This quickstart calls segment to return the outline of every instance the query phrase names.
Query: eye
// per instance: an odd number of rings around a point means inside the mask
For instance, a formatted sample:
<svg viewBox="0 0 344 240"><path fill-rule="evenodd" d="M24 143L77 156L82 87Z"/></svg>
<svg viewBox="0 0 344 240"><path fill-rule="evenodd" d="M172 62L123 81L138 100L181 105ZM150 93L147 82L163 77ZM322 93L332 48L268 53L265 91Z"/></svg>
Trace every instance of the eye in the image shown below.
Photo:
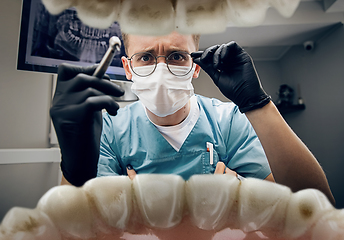
<svg viewBox="0 0 344 240"><path fill-rule="evenodd" d="M172 57L173 60L181 60L184 58L180 55L182 54L173 54Z"/></svg>
<svg viewBox="0 0 344 240"><path fill-rule="evenodd" d="M168 64L172 65L183 66L187 66L191 65L192 61L191 57L190 56L187 52L174 52L170 54L167 59L168 63Z"/></svg>
<svg viewBox="0 0 344 240"><path fill-rule="evenodd" d="M187 60L188 56L188 54L187 53L179 52L175 52L171 54L168 59L170 61L183 61Z"/></svg>
<svg viewBox="0 0 344 240"><path fill-rule="evenodd" d="M135 67L136 66L151 65L155 63L155 58L151 53L147 52L136 53L132 58L132 65L133 63Z"/></svg>
<svg viewBox="0 0 344 240"><path fill-rule="evenodd" d="M153 57L148 54L144 54L146 55L142 55L139 60L146 62L151 60L152 58Z"/></svg>

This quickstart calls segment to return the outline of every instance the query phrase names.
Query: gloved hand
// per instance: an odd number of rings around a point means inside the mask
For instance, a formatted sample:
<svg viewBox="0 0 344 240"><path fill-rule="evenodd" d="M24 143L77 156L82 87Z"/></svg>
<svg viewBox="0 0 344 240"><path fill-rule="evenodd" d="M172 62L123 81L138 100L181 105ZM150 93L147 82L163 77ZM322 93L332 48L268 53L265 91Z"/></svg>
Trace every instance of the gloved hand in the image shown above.
<svg viewBox="0 0 344 240"><path fill-rule="evenodd" d="M265 92L262 87L254 67L251 57L238 45L234 41L226 44L213 46L203 51L191 53L191 55L195 63L199 65L211 78L225 96L236 104L242 113L262 107L269 103L271 99Z"/></svg>
<svg viewBox="0 0 344 240"><path fill-rule="evenodd" d="M80 186L90 179L96 177L100 145L100 139L102 128L102 115L101 111L104 107L110 115L116 115L119 107L111 96L121 96L125 92L117 85L112 83L108 80L91 76L97 67L95 66L85 68L67 64L62 64L59 68L56 89L50 113L56 132L60 147L62 156L61 169L67 181L76 186Z"/></svg>

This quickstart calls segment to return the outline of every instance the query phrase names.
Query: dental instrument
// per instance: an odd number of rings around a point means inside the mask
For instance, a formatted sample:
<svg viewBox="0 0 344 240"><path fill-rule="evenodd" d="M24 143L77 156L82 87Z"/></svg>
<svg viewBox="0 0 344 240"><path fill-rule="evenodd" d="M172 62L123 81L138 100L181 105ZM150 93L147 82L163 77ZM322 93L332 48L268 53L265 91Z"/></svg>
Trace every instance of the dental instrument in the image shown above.
<svg viewBox="0 0 344 240"><path fill-rule="evenodd" d="M119 38L115 36L112 36L109 40L109 47L105 54L104 55L100 63L96 69L93 75L99 78L102 78L111 62L114 56L116 51L120 51L121 42Z"/></svg>

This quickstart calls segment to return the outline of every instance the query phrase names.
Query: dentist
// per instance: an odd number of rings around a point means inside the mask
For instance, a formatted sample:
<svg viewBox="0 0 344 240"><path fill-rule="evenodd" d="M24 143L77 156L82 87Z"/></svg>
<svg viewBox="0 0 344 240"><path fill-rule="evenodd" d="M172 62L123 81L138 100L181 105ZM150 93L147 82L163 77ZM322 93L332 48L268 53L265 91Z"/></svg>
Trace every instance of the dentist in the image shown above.
<svg viewBox="0 0 344 240"><path fill-rule="evenodd" d="M179 174L186 180L194 174L223 173L265 179L289 186L294 191L309 188L315 188L325 193L331 202L335 203L324 173L316 159L285 122L261 85L250 56L235 42L211 47L203 51L198 51L199 36L183 35L174 32L166 36L148 36L122 35L128 58L123 57L122 62L128 79L133 81L132 90L141 100L121 109L111 97L123 95L123 91L109 81L91 76L95 68L83 68L64 64L59 67L57 87L50 112L60 145L62 156L61 167L63 174L62 184L68 183L79 186L91 178L104 176L151 173ZM201 68L208 74L223 94L233 102L225 103L194 94L192 79L197 78ZM102 115L101 111L104 107L108 111Z"/></svg>

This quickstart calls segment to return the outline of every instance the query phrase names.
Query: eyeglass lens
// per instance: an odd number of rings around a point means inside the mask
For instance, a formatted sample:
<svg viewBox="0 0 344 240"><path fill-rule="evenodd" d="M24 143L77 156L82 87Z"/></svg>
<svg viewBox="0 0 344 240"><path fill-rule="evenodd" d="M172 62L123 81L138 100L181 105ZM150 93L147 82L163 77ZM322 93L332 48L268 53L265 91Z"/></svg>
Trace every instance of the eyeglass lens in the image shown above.
<svg viewBox="0 0 344 240"><path fill-rule="evenodd" d="M157 58L161 57L165 57L168 69L173 74L177 76L182 76L186 75L191 71L193 62L191 57L189 53L185 52L178 51L172 53L166 57L164 56L160 56L156 57L152 54L148 52L140 52L135 54L130 58L130 62L131 68L136 75L143 76L147 76L151 74L155 71L157 63ZM176 66L180 66L182 68L174 67Z"/></svg>

